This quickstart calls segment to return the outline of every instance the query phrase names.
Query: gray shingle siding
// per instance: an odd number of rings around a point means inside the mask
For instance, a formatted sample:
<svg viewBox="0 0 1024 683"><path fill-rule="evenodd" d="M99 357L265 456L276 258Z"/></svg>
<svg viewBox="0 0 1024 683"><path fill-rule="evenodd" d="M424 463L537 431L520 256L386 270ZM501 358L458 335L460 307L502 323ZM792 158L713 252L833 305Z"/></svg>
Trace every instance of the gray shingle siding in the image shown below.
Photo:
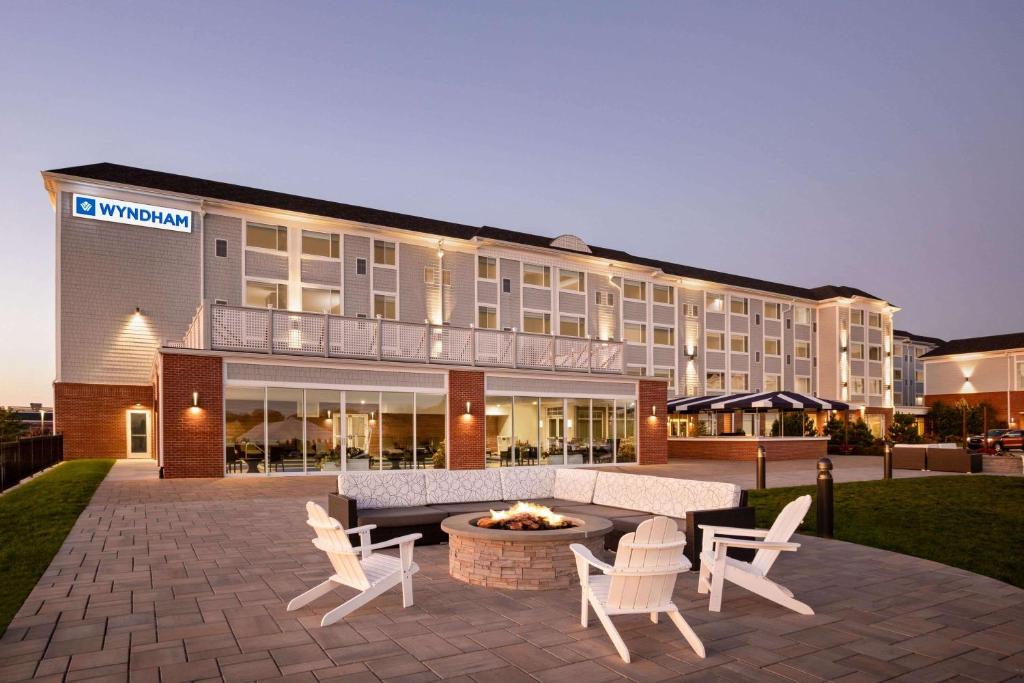
<svg viewBox="0 0 1024 683"><path fill-rule="evenodd" d="M552 310L551 301L552 297L551 290L525 286L522 289L522 307L525 309L533 309L547 311Z"/></svg>
<svg viewBox="0 0 1024 683"><path fill-rule="evenodd" d="M341 283L341 265L339 261L302 258L301 263L301 281L305 283L323 285L338 288Z"/></svg>
<svg viewBox="0 0 1024 683"><path fill-rule="evenodd" d="M242 288L242 220L238 218L212 214L208 214L203 218L205 272L204 297L212 301L221 299L230 305L243 305ZM227 257L216 257L216 240L225 240L227 244Z"/></svg>
<svg viewBox="0 0 1024 683"><path fill-rule="evenodd" d="M247 278L264 278L280 280L287 280L289 276L288 256L247 250L245 256L245 274Z"/></svg>
<svg viewBox="0 0 1024 683"><path fill-rule="evenodd" d="M370 259L371 241L369 237L353 235L345 235L343 243L344 277L343 295L344 299L344 312L346 316L370 315L372 311L370 297ZM363 275L357 275L357 262L360 258L365 260L367 264L367 272Z"/></svg>
<svg viewBox="0 0 1024 683"><path fill-rule="evenodd" d="M476 260L474 255L461 252L452 252L445 255L443 267L451 272L451 286L444 289L445 302L444 309L445 320L454 326L463 327L468 327L476 322L476 314L473 297L473 285L475 280Z"/></svg>
<svg viewBox="0 0 1024 683"><path fill-rule="evenodd" d="M380 292L395 293L398 291L397 284L398 273L396 268L377 267L373 267L373 288L375 292ZM421 283L423 278L422 268L419 272Z"/></svg>
<svg viewBox="0 0 1024 683"><path fill-rule="evenodd" d="M514 260L502 258L499 261L499 286L501 327L521 329L520 276L520 263ZM501 287L503 279L509 279L511 292L505 294Z"/></svg>

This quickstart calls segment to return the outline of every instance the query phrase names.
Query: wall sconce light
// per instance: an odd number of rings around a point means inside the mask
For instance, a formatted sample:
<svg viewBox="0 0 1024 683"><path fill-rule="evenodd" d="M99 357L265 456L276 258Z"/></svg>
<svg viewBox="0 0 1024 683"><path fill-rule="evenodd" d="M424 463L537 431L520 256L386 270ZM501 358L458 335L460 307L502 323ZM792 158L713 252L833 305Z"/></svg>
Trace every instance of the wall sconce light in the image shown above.
<svg viewBox="0 0 1024 683"><path fill-rule="evenodd" d="M695 346L691 346L687 351L686 355L691 362L695 361L697 355L697 351Z"/></svg>
<svg viewBox="0 0 1024 683"><path fill-rule="evenodd" d="M969 383L971 379L970 375L965 375L964 377L964 381L965 383Z"/></svg>
<svg viewBox="0 0 1024 683"><path fill-rule="evenodd" d="M371 411L370 413L370 417L369 421L371 422L375 422L375 411Z"/></svg>
<svg viewBox="0 0 1024 683"><path fill-rule="evenodd" d="M656 418L657 414L657 406L656 404L652 404L651 409L651 416Z"/></svg>
<svg viewBox="0 0 1024 683"><path fill-rule="evenodd" d="M137 316L135 317L141 316L141 310L139 306L136 306L134 310L134 316Z"/></svg>
<svg viewBox="0 0 1024 683"><path fill-rule="evenodd" d="M465 415L471 415L471 410L472 406L471 401L466 401L465 404Z"/></svg>
<svg viewBox="0 0 1024 683"><path fill-rule="evenodd" d="M199 395L198 391L192 391L192 408L199 408Z"/></svg>
<svg viewBox="0 0 1024 683"><path fill-rule="evenodd" d="M846 388L848 386L848 382L847 381L843 381L845 382L842 382L842 387Z"/></svg>
<svg viewBox="0 0 1024 683"><path fill-rule="evenodd" d="M846 346L841 346L841 353L847 353L848 349L848 347Z"/></svg>

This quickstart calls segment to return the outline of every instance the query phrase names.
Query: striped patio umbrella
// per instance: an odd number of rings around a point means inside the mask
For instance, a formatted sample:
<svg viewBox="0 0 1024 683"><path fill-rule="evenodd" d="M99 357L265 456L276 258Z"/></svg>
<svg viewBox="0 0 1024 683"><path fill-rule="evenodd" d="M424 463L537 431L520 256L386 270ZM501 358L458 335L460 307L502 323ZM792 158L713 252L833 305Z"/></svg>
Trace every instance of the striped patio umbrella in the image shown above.
<svg viewBox="0 0 1024 683"><path fill-rule="evenodd" d="M840 401L819 399L813 396L791 391L777 391L775 392L749 392L721 395L681 398L668 403L668 412L685 413L697 413L709 411L721 411L771 409L788 411L811 410L849 410L849 404Z"/></svg>

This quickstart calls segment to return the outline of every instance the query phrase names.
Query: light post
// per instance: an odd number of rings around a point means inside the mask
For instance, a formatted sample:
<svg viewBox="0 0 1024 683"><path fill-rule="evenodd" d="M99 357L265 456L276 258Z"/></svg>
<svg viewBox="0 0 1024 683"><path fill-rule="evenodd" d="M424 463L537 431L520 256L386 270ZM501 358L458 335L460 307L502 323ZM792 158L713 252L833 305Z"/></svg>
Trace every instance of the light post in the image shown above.
<svg viewBox="0 0 1024 683"><path fill-rule="evenodd" d="M962 416L962 442L965 449L967 446L967 413L970 408L970 403L964 398L960 398L955 405L955 406L961 410Z"/></svg>

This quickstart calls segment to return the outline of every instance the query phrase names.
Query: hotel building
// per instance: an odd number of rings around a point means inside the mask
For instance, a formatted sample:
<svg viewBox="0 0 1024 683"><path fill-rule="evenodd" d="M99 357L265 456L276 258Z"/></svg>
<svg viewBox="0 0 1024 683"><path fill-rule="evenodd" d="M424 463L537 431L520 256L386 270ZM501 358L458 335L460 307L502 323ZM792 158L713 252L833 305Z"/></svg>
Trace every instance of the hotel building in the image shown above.
<svg viewBox="0 0 1024 683"><path fill-rule="evenodd" d="M999 335L951 340L925 353L920 359L924 367L924 403L929 406L940 401L950 406L964 399L972 405L987 401L997 411L990 417L996 421L1005 421L1012 428L1019 428L1024 422L1024 333Z"/></svg>
<svg viewBox="0 0 1024 683"><path fill-rule="evenodd" d="M899 310L881 298L844 285L806 288L706 270L595 246L573 235L546 237L494 227L465 225L101 162L42 173L56 216L57 274L57 365L54 420L65 436L66 457L153 457L168 477L336 472L341 470L665 462L667 450L665 405L668 397L744 391L792 390L853 403L879 431L894 408L892 315Z"/></svg>
<svg viewBox="0 0 1024 683"><path fill-rule="evenodd" d="M924 362L920 357L944 343L941 339L919 335L901 330L894 330L893 337L894 342L893 369L894 404L898 412L911 412L917 414L917 410L924 410ZM911 407L916 410L906 410Z"/></svg>

